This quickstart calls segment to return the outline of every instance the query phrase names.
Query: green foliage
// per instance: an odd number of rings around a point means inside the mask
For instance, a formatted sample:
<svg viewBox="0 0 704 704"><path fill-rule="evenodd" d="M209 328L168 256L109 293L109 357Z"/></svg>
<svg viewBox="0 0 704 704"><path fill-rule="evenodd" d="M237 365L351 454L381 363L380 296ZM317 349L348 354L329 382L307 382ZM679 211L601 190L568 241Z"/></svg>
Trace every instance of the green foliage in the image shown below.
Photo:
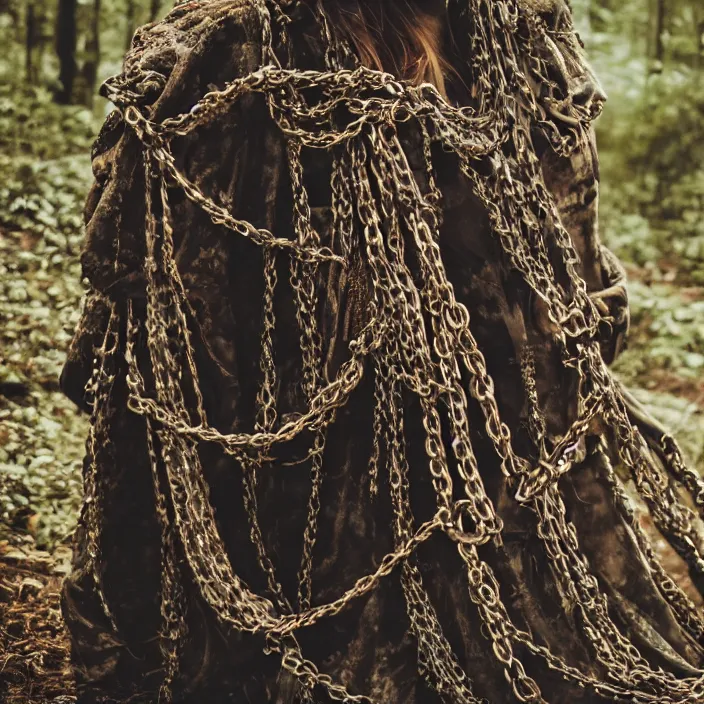
<svg viewBox="0 0 704 704"><path fill-rule="evenodd" d="M66 349L76 323L82 289L77 258L82 238L82 208L91 180L90 147L97 125L91 112L81 107L57 107L46 89L8 83L0 87L0 287L0 388L15 390L7 396L0 393L0 538L18 528L32 533L40 546L50 546L65 538L74 524L81 493L80 464L87 422L58 391L57 384Z"/></svg>
<svg viewBox="0 0 704 704"><path fill-rule="evenodd" d="M704 290L697 287L686 288L676 287L666 280L646 282L635 280L630 283L632 327L628 349L618 360L615 369L622 380L661 422L676 435L691 462L698 467L704 466ZM650 265L651 275L658 275L657 269Z"/></svg>
<svg viewBox="0 0 704 704"><path fill-rule="evenodd" d="M6 157L24 157L35 160L46 160L79 153L86 153L95 134L96 121L91 110L78 106L61 107L52 102L52 94L47 88L39 86L25 86L20 83L7 82L0 85L0 153Z"/></svg>
<svg viewBox="0 0 704 704"><path fill-rule="evenodd" d="M680 0L667 2L662 40L663 60L656 64L652 58L654 42L654 3L637 0L621 2L578 0L579 18L591 58L610 97L605 114L597 123L602 167L602 220L606 239L622 257L641 266L650 262L666 268L677 268L680 281L704 285L704 95L704 63L698 26L704 31L704 8L697 3Z"/></svg>
<svg viewBox="0 0 704 704"><path fill-rule="evenodd" d="M10 231L17 230L44 238L63 249L77 246L82 223L80 214L90 174L85 157L74 156L47 162L38 162L26 159L7 159L0 156L0 166L8 175L0 185L0 225Z"/></svg>
<svg viewBox="0 0 704 704"><path fill-rule="evenodd" d="M81 489L80 459L76 457L76 449L60 441L72 424L67 421L61 423L30 406L24 408L18 405L0 410L3 432L0 454L0 538L7 529L29 530L41 546L49 546L66 539L73 527L80 503ZM73 422L73 430L84 431Z"/></svg>
<svg viewBox="0 0 704 704"><path fill-rule="evenodd" d="M90 111L79 107L60 107L54 104L48 91L40 88L23 89L9 84L0 88L0 172L3 177L0 183L0 228L10 232L19 231L38 238L43 238L64 250L77 247L82 224L81 217L82 206L91 178L89 148L98 125Z"/></svg>
<svg viewBox="0 0 704 704"><path fill-rule="evenodd" d="M615 115L610 124L610 134L602 140L605 183L605 216L610 226L609 233L620 252L642 265L649 259L674 264L695 283L704 284L704 125L704 78L692 71L686 70L654 76L649 80L645 96L637 102L616 101L610 108Z"/></svg>
<svg viewBox="0 0 704 704"><path fill-rule="evenodd" d="M696 466L704 461L704 290L704 221L704 70L700 35L704 27L704 6L698 1L670 0L666 3L662 42L662 62L654 62L656 0L575 0L578 19L592 62L610 97L604 114L597 124L602 175L601 221L604 239L629 266L632 327L628 349L616 365L617 372L656 416L679 437Z"/></svg>
<svg viewBox="0 0 704 704"><path fill-rule="evenodd" d="M630 341L631 350L619 364L619 369L643 386L650 386L652 371L670 371L685 379L698 380L704 375L704 293L696 289L686 289L679 291L666 282L661 282L646 284L640 281L632 281L630 285L632 323L634 328Z"/></svg>

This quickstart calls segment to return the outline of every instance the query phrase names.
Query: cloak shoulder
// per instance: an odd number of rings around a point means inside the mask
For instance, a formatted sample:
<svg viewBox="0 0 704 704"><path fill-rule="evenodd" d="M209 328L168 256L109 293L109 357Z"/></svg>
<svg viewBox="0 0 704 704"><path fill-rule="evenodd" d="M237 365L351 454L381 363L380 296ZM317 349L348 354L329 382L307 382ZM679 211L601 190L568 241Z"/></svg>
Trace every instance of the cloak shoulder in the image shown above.
<svg viewBox="0 0 704 704"><path fill-rule="evenodd" d="M84 390L91 373L96 348L100 346L107 324L110 302L144 297L144 270L145 176L142 146L122 115L127 104L121 105L107 117L93 146L91 157L94 181L87 198L84 212L85 238L81 259L83 275L89 286L82 316L61 375L61 386L65 394L82 408L88 410ZM204 3L192 2L180 5L162 21L139 29L125 58L122 72L108 81L101 90L109 98L117 86L129 99L129 103L156 120L187 111L209 90L248 73L260 65L262 53L261 21L252 3L247 0L227 0ZM244 123L257 118L247 113L252 99L247 97L237 105L230 120L235 146L243 141ZM232 173L241 174L247 170L241 165L230 164Z"/></svg>
<svg viewBox="0 0 704 704"><path fill-rule="evenodd" d="M179 6L162 21L139 30L125 59L122 73L109 80L101 91L109 97L116 86L129 98L130 104L145 112L151 119L160 120L188 111L206 92L255 70L262 63L261 21L252 3L247 0L227 0L222 2L188 3ZM94 185L87 200L85 215L86 237L82 260L83 272L93 288L112 297L139 293L141 263L144 255L145 186L142 146L119 112L115 110L106 121L93 149ZM232 124L247 118L247 99L239 102L237 118Z"/></svg>

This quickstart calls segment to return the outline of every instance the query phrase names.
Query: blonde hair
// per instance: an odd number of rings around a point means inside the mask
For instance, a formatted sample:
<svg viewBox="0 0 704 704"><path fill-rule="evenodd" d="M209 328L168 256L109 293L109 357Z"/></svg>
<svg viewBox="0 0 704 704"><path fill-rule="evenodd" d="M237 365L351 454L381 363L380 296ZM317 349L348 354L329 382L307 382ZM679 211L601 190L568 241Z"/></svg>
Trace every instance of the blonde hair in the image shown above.
<svg viewBox="0 0 704 704"><path fill-rule="evenodd" d="M363 65L373 69L386 71L417 84L428 82L434 84L442 94L446 95L446 77L454 71L443 55L441 47L443 22L440 18L421 9L411 2L399 0L346 0L340 3L339 14L341 28L355 47Z"/></svg>

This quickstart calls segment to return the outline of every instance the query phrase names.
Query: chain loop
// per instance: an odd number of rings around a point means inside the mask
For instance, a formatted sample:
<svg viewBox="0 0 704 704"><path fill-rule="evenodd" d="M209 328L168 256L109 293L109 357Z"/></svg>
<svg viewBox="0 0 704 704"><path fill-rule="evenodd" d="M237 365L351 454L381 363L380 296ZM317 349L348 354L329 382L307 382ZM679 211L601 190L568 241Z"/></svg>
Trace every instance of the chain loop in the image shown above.
<svg viewBox="0 0 704 704"><path fill-rule="evenodd" d="M494 657L518 702L544 702L542 692L519 658L527 651L575 685L602 697L645 704L703 701L702 677L679 678L649 664L612 620L607 600L580 549L560 491L560 479L578 463L596 422L611 424L619 452L659 526L697 574L704 575L704 562L694 513L677 499L671 480L690 490L697 508L704 511L704 482L686 466L674 439L665 434L646 443L600 354L600 314L580 274L579 256L544 180L533 142L536 128L545 132L555 152L566 156L588 145L588 127L599 107L584 108L548 77L574 36L569 25L558 35L516 0L466 0L457 17L471 52L472 106L453 106L429 83L417 86L363 66L336 29L322 0L312 8L325 50L325 67L305 70L293 66L296 1L254 0L247 5L261 28L261 66L202 96L187 112L157 120L146 98L164 87L165 78L143 66L140 49L127 56L124 73L106 82L105 91L141 144L146 188L145 257L146 315L138 322L131 301L125 311L110 303L110 317L87 390L93 409L81 522L87 530L89 556L101 602L116 629L99 573L103 491L98 468L109 440L108 413L120 355L124 357L130 410L144 417L162 544L162 642L166 669L161 701L171 698L186 632L183 569L221 621L235 630L265 635L265 652L278 657L306 695L319 686L335 701L372 703L366 695L354 694L303 657L295 633L344 611L399 567L411 631L418 645L418 668L446 703L478 704L469 676L454 653L427 592L415 554L420 545L434 538L453 541L466 569L469 598L476 605ZM457 298L440 244L444 194L434 168L435 146L454 154L471 190L485 208L500 253L544 316L545 340L576 385L576 412L560 437L548 438L531 348L518 351L532 455L520 456L501 410L496 387L473 330L473 312ZM217 224L262 250L263 288L258 389L251 430L226 434L209 425L191 336L198 322L177 264L169 192L175 187ZM373 450L367 473L370 492L375 497L389 487L394 549L334 601L313 605L314 555L324 485L326 433L366 375L374 373ZM274 126L284 141L292 199L293 237L280 237L243 219L197 187L174 159L174 141L216 120L253 93L264 97ZM486 489L474 445L478 432L486 435L515 499L530 511L563 603L580 616L581 638L603 674L601 680L574 669L514 625L501 597L499 582L478 547L501 549L502 520ZM299 573L297 611L284 593L259 523L257 481L264 472L287 471L267 460L274 448L306 435L309 439L310 490ZM266 596L254 593L234 569L220 535L198 449L201 443L217 443L242 468L242 497L259 568L266 579ZM276 360L277 292L286 286L299 332L303 409L287 417L280 413L281 360ZM320 292L337 275L348 296L348 355L331 380L325 375ZM605 470L618 512L635 533L663 596L690 634L701 640L704 620L656 561L627 507L619 480L611 467ZM310 149L332 152L330 233L313 227L303 156ZM435 517L416 528L410 499L412 474L426 471L434 491ZM424 466L409 468L404 421L409 396L420 413ZM411 165L404 136L411 129L420 135L423 179ZM215 4L207 26L223 26L242 5ZM479 407L482 428L470 428L470 403ZM135 352L138 334L147 340L144 358ZM177 23L187 8L180 8L164 22Z"/></svg>

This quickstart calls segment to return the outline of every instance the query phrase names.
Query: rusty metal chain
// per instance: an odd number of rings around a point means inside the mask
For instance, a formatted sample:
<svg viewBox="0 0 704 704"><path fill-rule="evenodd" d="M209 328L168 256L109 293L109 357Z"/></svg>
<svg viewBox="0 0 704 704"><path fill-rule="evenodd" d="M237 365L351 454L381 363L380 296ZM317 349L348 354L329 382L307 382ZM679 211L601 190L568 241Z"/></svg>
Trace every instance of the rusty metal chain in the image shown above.
<svg viewBox="0 0 704 704"><path fill-rule="evenodd" d="M460 15L472 54L466 59L473 89L472 106L454 106L428 84L418 86L360 65L348 42L338 36L324 0L316 0L313 8L326 58L323 70L299 70L293 63L290 11L298 2L252 0L261 30L261 67L205 94L188 112L155 121L146 98L164 88L164 77L141 66L140 55L150 38L139 32L122 74L106 83L105 90L143 146L146 187L145 259L146 313L138 322L131 302L124 312L114 304L88 389L93 408L82 514L97 591L115 629L99 571L103 494L98 468L109 437L109 412L117 355L124 355L130 410L144 417L162 542L163 702L172 698L187 628L186 600L181 581L186 568L205 602L233 630L266 635L266 652L280 657L283 668L297 679L304 697L320 686L336 701L372 703L365 695L352 693L303 657L295 632L341 613L399 567L411 632L418 643L418 669L446 702L478 703L470 678L454 654L428 594L416 556L417 548L436 534L454 542L467 570L469 598L477 607L494 656L517 702L547 701L516 653L528 651L575 685L603 697L644 703L694 703L704 697L704 678L676 678L648 663L617 627L567 516L558 481L577 461L579 447L598 418L612 425L621 459L629 468L657 523L695 572L704 573L695 515L678 501L670 481L681 483L704 510L704 483L685 463L674 439L662 436L658 462L654 461L601 357L598 338L600 316L579 273L579 259L541 174L530 131L541 128L557 153L566 154L586 144L588 126L599 106L582 107L550 79L548 66L576 41L569 26L556 33L514 0L465 0ZM474 193L482 203L506 260L544 307L565 369L577 379L577 417L549 447L529 349L520 360L531 434L539 459L519 456L501 414L494 383L471 327L470 310L456 299L439 244L443 194L434 170L433 142L454 154ZM190 328L197 319L177 265L168 186L179 189L217 225L261 248L264 289L261 325L260 377L252 431L224 434L208 424ZM313 605L312 573L323 480L326 432L367 373L374 373L373 452L367 471L371 494L377 496L387 481L393 513L393 550L335 601ZM468 420L469 397L475 400L515 499L530 508L564 604L579 613L583 638L606 673L602 680L571 667L512 623L493 571L480 554L480 546L491 541L501 550L502 521L484 486ZM272 121L285 141L293 203L294 238L285 238L247 222L203 192L177 167L172 142L219 118L245 95L264 95ZM284 594L259 524L257 482L262 472L287 471L266 461L271 448L310 433L311 490L302 547L297 610ZM216 443L242 467L242 499L268 596L255 594L236 572L220 536L199 456L200 443ZM319 314L322 277L334 266L345 286L361 275L370 294L363 320L334 379L325 379ZM288 284L299 330L305 408L292 419L278 414L279 376L275 351L277 288ZM428 471L435 494L436 516L415 528L403 412L408 394L418 398ZM704 619L658 564L628 507L614 470L606 476L623 519L633 530L662 595L692 637L704 636ZM313 228L302 155L308 148L332 152L330 244ZM421 190L408 159L401 132L410 124L420 133L426 188ZM550 238L566 276L558 276L547 246ZM290 258L288 282L279 282L277 263ZM211 22L224 26L230 11L219 6ZM147 354L137 354L137 336L145 336ZM126 340L119 340L124 316Z"/></svg>

